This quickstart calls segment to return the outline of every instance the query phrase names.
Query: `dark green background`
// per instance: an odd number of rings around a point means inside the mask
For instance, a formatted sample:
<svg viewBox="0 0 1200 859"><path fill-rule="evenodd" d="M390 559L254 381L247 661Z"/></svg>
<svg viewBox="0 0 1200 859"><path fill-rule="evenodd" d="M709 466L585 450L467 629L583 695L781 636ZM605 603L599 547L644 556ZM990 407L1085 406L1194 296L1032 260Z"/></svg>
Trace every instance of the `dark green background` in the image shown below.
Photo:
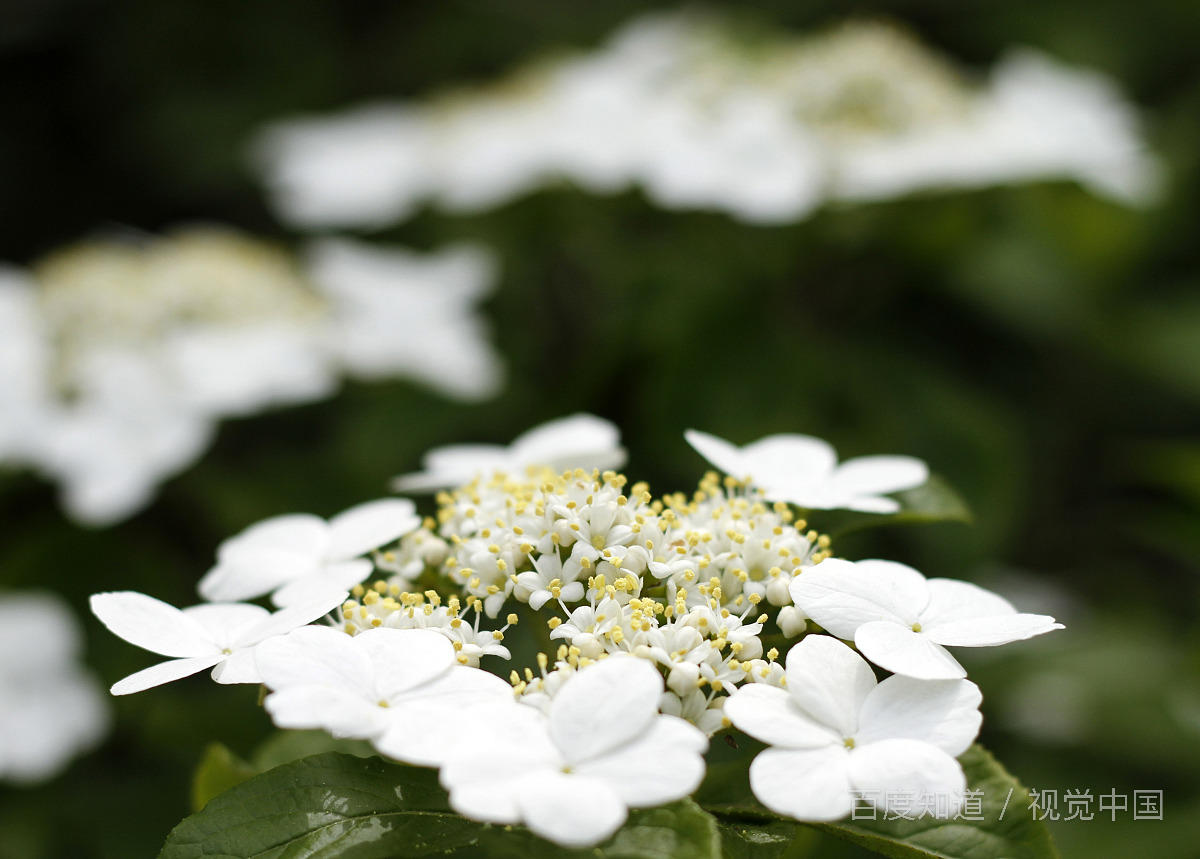
<svg viewBox="0 0 1200 859"><path fill-rule="evenodd" d="M887 556L935 574L991 583L1019 571L1035 608L1055 606L1069 623L1066 633L963 660L985 691L985 742L1031 786L1051 789L1164 790L1164 821L1063 821L1054 828L1066 856L1194 856L1200 833L1200 711L1196 611L1200 532L1200 221L1196 195L1200 126L1200 4L998 0L978 3L758 3L737 13L755 23L799 33L853 14L892 17L980 73L1011 44L1028 44L1112 74L1146 113L1148 139L1170 168L1166 199L1148 211L1128 211L1064 182L915 198L880 205L828 208L794 227L747 227L719 214L658 212L636 192L605 199L557 188L467 219L427 213L376 237L424 248L466 237L491 243L503 258L503 282L485 307L511 371L506 394L485 406L453 405L409 384L350 385L332 402L226 423L204 461L168 484L153 507L117 528L89 532L63 520L51 487L22 472L0 472L0 586L58 588L83 612L89 592L130 587L186 605L219 540L261 517L297 509L327 514L382 493L390 475L414 468L428 446L459 441L506 441L535 422L586 409L619 422L632 455L628 473L662 491L691 488L704 466L680 435L690 425L745 443L771 431L803 431L830 439L844 456L891 452L922 456L968 498L977 523L875 531L837 544L846 557ZM157 230L192 221L217 220L291 244L300 242L271 217L245 162L245 142L263 122L299 111L329 111L366 99L427 94L453 85L488 80L548 46L588 46L648 4L631 2L423 2L5 0L0 7L0 259L23 264L112 223ZM44 788L0 791L0 857L150 857L186 810L189 772L213 738L245 754L270 728L250 688L223 688L199 678L117 701L117 726L108 744ZM89 657L108 683L148 664L150 658L89 622ZM815 856L845 849L822 841Z"/></svg>

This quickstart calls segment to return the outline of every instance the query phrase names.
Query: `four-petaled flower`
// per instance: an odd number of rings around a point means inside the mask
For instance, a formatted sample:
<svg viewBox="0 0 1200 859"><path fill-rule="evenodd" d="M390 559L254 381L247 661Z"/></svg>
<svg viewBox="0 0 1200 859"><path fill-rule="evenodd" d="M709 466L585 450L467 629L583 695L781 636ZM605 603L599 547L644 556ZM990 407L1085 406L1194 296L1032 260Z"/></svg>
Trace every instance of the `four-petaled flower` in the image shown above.
<svg viewBox="0 0 1200 859"><path fill-rule="evenodd" d="M796 606L836 637L853 641L865 657L891 672L927 680L964 678L967 672L943 646L993 646L1025 639L1064 627L1051 617L1018 612L1006 599L970 583L947 579L926 579L921 573L903 564L881 560L864 560L856 563L829 558L794 578L789 589Z"/></svg>
<svg viewBox="0 0 1200 859"><path fill-rule="evenodd" d="M660 673L646 660L620 654L586 666L567 681L549 704L548 715L523 703L479 711L483 715L469 723L464 743L443 764L440 781L450 794L451 807L467 817L500 824L525 823L534 833L569 848L596 844L613 834L624 822L629 808L651 807L687 796L699 786L705 771L703 756L709 742L702 732L680 718L659 714L659 699L664 690Z"/></svg>
<svg viewBox="0 0 1200 859"><path fill-rule="evenodd" d="M836 453L832 446L818 438L796 434L771 435L740 448L722 439L700 431L688 430L684 435L691 446L713 465L735 479L746 480L763 491L767 499L787 502L808 509L845 509L875 513L895 513L901 508L898 502L883 495L923 485L928 479L928 467L920 460L905 456L872 456L853 458L838 465Z"/></svg>
<svg viewBox="0 0 1200 859"><path fill-rule="evenodd" d="M362 556L421 527L421 519L408 499L382 499L352 507L327 521L311 514L290 514L267 519L226 540L218 547L218 562L202 579L197 590L208 601L233 601L251 599L270 593L274 604L286 607L332 589L349 589L364 580L372 573L373 563Z"/></svg>
<svg viewBox="0 0 1200 859"><path fill-rule="evenodd" d="M754 760L750 769L750 785L756 797L772 811L802 820L833 821L851 814L856 797L929 796L961 797L966 788L965 775L955 758L969 748L981 725L980 691L967 680L924 681L896 675L878 683L870 666L847 645L819 634L802 639L787 655L787 690L764 684L743 685L726 702L724 712L736 727L771 746ZM901 815L908 810L889 806L888 810Z"/></svg>
<svg viewBox="0 0 1200 859"><path fill-rule="evenodd" d="M347 591L327 590L324 595L272 613L262 607L245 603L206 604L180 609L141 593L127 591L95 594L90 599L91 610L111 632L133 644L155 653L175 658L135 673L114 684L110 691L115 695L129 694L189 676L211 667L213 680L225 684L261 682L254 654L261 644L320 618L337 608L349 595Z"/></svg>

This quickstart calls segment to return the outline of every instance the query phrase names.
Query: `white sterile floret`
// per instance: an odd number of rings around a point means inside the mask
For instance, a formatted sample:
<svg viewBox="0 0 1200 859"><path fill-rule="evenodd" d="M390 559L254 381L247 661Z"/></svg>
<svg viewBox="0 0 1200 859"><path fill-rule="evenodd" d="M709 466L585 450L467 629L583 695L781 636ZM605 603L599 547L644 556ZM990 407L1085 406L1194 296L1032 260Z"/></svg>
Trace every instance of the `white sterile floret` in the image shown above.
<svg viewBox="0 0 1200 859"><path fill-rule="evenodd" d="M311 514L291 514L264 520L222 543L218 550L218 563L201 580L198 589L201 596L210 601L229 601L251 599L270 593L275 605L286 606L305 600L318 593L332 589L348 589L366 579L372 572L373 564L362 556L394 541L420 527L421 521L412 502L405 499L382 499L353 507L327 521Z"/></svg>
<svg viewBox="0 0 1200 859"><path fill-rule="evenodd" d="M896 675L878 683L870 666L849 647L828 636L808 636L788 653L786 689L764 684L746 684L726 700L724 712L736 727L773 747L757 755L750 768L750 783L755 796L772 811L802 820L833 821L848 816L858 801L874 803L899 816L917 815L926 810L938 817L956 813L967 783L956 757L966 751L980 730L979 689L967 680L924 681Z"/></svg>
<svg viewBox="0 0 1200 859"><path fill-rule="evenodd" d="M0 595L0 780L24 785L45 781L60 773L76 756L94 747L107 732L111 718L108 704L98 680L82 661L82 629L63 599L49 592L22 592Z"/></svg>
<svg viewBox="0 0 1200 859"><path fill-rule="evenodd" d="M830 633L845 640L853 640L860 651L875 664L895 673L928 680L962 678L967 673L944 646L995 646L1029 638L1064 627L1049 616L1020 613L1004 598L970 583L948 579L926 579L921 573L903 564L878 559L853 562L829 558L792 581L791 593L796 605Z"/></svg>
<svg viewBox="0 0 1200 859"><path fill-rule="evenodd" d="M922 485L928 478L928 468L922 461L906 456L874 456L853 458L838 465L836 453L828 443L810 436L787 434L769 436L740 448L710 434L688 429L684 438L712 464L734 478L747 481L762 490L767 499L786 502L809 509L845 509L877 513L892 513L901 509L898 501L881 496Z"/></svg>
<svg viewBox="0 0 1200 859"><path fill-rule="evenodd" d="M409 764L435 766L461 742L456 725L477 703L512 702L512 687L493 674L458 664L455 649L447 638L431 630L377 628L352 636L328 627L313 626L298 629L259 648L258 662L264 683L274 691L263 702L278 727L293 729L324 729L335 736L370 740L381 753Z"/></svg>
<svg viewBox="0 0 1200 859"><path fill-rule="evenodd" d="M501 824L524 824L537 834L565 847L582 847L602 842L624 823L629 808L651 807L687 796L701 784L705 770L703 756L708 744L702 732L683 720L659 713L658 704L664 688L660 674L649 662L627 656L614 656L578 669L554 696L546 715L535 708L517 704L493 708L474 721L463 742L444 761L440 777L455 811L474 819Z"/></svg>
<svg viewBox="0 0 1200 859"><path fill-rule="evenodd" d="M430 450L422 460L424 471L397 477L393 485L399 491L417 492L464 486L476 477L502 472L516 476L523 475L530 467L546 467L557 473L576 468L603 470L622 467L626 457L617 428L610 422L589 414L577 414L540 425L521 435L509 446L481 444L449 446Z"/></svg>
<svg viewBox="0 0 1200 859"><path fill-rule="evenodd" d="M141 691L212 668L212 679L225 684L262 682L254 659L258 647L270 639L284 635L329 613L347 599L347 591L327 590L323 596L272 613L259 606L241 603L203 604L181 610L149 596L134 592L109 592L92 595L90 602L92 611L111 632L131 643L149 651L174 658L131 675L116 683L111 690L115 696Z"/></svg>

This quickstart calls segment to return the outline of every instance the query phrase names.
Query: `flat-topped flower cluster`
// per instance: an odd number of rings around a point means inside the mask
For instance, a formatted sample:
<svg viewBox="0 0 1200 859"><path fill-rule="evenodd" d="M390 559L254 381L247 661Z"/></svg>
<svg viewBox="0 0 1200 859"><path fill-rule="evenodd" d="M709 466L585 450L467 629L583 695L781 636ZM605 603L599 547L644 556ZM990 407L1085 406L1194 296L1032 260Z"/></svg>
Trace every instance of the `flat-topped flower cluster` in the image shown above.
<svg viewBox="0 0 1200 859"><path fill-rule="evenodd" d="M314 728L369 741L384 755L409 764L439 767L453 807L473 819L525 826L563 845L597 844L621 826L628 810L686 797L701 784L709 735L736 727L773 746L751 764L751 785L760 801L777 812L805 820L835 820L849 814L856 794L886 796L899 791L962 796L967 784L957 760L979 733L981 694L945 646L993 646L1060 628L1050 617L1021 614L1002 598L967 583L926 577L900 563L835 559L829 539L809 527L798 508L892 511L900 504L887 495L925 482L925 464L907 457L867 457L838 464L831 447L807 436L774 436L741 449L701 432L687 434L694 447L728 475L707 474L693 495L654 496L616 471L624 459L614 427L581 414L535 430L507 449L476 446L434 450L423 473L399 478L401 488L439 488L436 516L420 518L412 501L383 498L329 519L295 514L268 520L225 542L199 590L209 603L180 611L142 594L110 593L93 596L93 610L118 636L175 659L120 681L112 691L125 694L209 668L219 683L263 682L271 691L263 704L280 728ZM497 671L510 656L504 637L515 623L528 624L543 647L534 667ZM277 611L240 601L269 596ZM894 675L879 682L865 658ZM797 640L781 664L779 648Z"/></svg>

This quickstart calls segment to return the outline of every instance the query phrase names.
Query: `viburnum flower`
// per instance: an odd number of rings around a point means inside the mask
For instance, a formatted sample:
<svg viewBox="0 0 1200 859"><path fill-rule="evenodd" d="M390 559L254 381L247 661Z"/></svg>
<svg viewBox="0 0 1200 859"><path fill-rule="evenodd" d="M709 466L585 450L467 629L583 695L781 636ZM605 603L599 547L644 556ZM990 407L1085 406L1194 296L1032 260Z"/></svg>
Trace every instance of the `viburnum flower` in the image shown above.
<svg viewBox="0 0 1200 859"><path fill-rule="evenodd" d="M473 720L461 746L443 762L440 779L450 794L451 806L466 817L501 824L525 823L534 833L569 848L596 844L613 834L625 821L628 809L654 806L687 796L699 786L706 770L702 756L709 743L703 733L680 718L659 714L659 700L664 690L661 676L649 661L619 654L581 668L562 685L549 704L547 715L531 706L516 704L479 711L483 717Z"/></svg>
<svg viewBox="0 0 1200 859"><path fill-rule="evenodd" d="M199 594L209 601L233 601L251 599L270 593L275 605L288 606L334 589L348 589L364 580L372 573L373 563L362 556L419 528L422 520L408 499L382 499L350 508L327 521L312 514L290 514L267 519L226 540L218 547L218 562L199 583Z"/></svg>
<svg viewBox="0 0 1200 859"><path fill-rule="evenodd" d="M966 787L965 775L955 758L966 751L979 732L981 694L975 685L967 680L926 681L895 675L878 683L870 666L847 646L828 636L810 635L794 646L787 656L787 689L764 684L746 684L726 700L724 714L736 727L773 747L759 754L750 767L750 783L755 796L772 811L802 820L831 822L849 815L858 799L890 805L893 797L905 796L917 801L914 807L888 807L902 817L926 808L937 814L954 814ZM921 806L921 800L946 796L945 807Z"/></svg>
<svg viewBox="0 0 1200 859"><path fill-rule="evenodd" d="M284 728L321 728L336 736L371 740L383 754L413 765L435 765L462 741L455 727L473 705L489 702L507 702L514 706L512 688L500 678L485 671L459 664L452 641L433 630L376 628L351 636L331 627L311 626L297 629L260 647L256 658L264 683L274 690L263 702L277 726Z"/></svg>
<svg viewBox="0 0 1200 859"><path fill-rule="evenodd" d="M0 780L26 785L44 781L60 773L74 757L92 748L107 732L111 719L110 708L95 675L82 663L82 628L64 600L51 592L25 592L0 594Z"/></svg>
<svg viewBox="0 0 1200 859"><path fill-rule="evenodd" d="M893 513L901 508L897 501L881 496L921 485L928 480L928 468L922 461L907 456L874 456L853 458L839 465L834 448L818 438L796 434L771 435L740 448L718 437L689 429L684 435L691 446L713 465L738 480L745 480L763 491L767 499L788 502L808 509L845 509L876 513Z"/></svg>
<svg viewBox="0 0 1200 859"><path fill-rule="evenodd" d="M429 451L423 459L424 471L395 478L393 486L398 491L428 491L465 485L478 476L500 472L521 475L530 467L545 467L557 472L575 468L607 470L622 467L627 456L620 444L619 430L611 423L595 416L581 413L540 425L519 436L508 446L480 444L446 446Z"/></svg>
<svg viewBox="0 0 1200 859"><path fill-rule="evenodd" d="M863 655L876 664L895 673L928 680L963 678L967 673L944 646L994 646L1025 639L1064 627L1051 617L1018 612L1006 599L973 584L949 579L930 579L904 564L881 560L848 561L828 558L793 580L790 591L796 606L836 637L853 641Z"/></svg>
<svg viewBox="0 0 1200 859"><path fill-rule="evenodd" d="M211 667L213 680L225 684L262 682L254 659L258 645L328 614L349 597L347 591L327 590L323 596L272 613L263 607L243 603L203 604L181 610L149 596L135 592L108 592L93 595L90 600L92 611L111 632L133 644L155 653L175 658L131 675L113 685L111 692L115 695L129 694L189 676Z"/></svg>

